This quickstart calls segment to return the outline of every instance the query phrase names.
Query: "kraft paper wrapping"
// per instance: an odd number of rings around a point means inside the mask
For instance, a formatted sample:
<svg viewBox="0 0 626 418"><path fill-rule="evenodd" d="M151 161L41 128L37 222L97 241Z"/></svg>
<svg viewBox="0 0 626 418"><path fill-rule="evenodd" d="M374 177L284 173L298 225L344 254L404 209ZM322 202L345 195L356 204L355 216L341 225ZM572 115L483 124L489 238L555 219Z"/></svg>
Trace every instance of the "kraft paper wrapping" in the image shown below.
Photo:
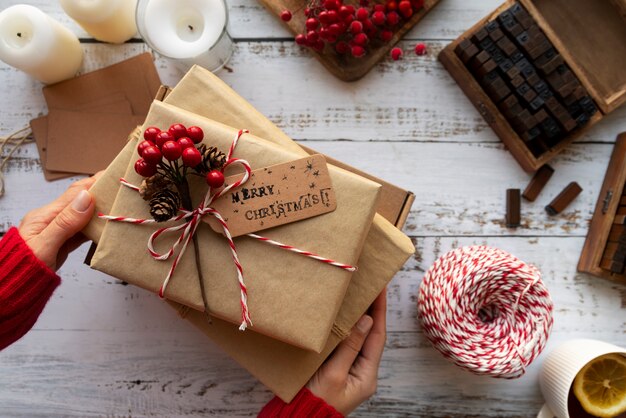
<svg viewBox="0 0 626 418"><path fill-rule="evenodd" d="M243 266L248 295L248 305L255 331L299 347L319 352L323 349L353 273L243 236L235 239L240 262ZM331 166L329 170L337 201L337 209L333 212L263 231L269 238L355 266L374 216L380 185L344 170ZM174 260L156 261L147 253L146 244L150 235L163 224L136 225L108 221L92 260L92 267L157 294ZM212 315L237 324L241 323L240 294L236 271L227 241L203 222L196 232L199 242L201 262L209 308ZM166 127L179 122L187 126L198 125L205 131L205 144L228 150L238 130L155 100L144 125ZM200 311L204 310L193 250L189 249L180 260L165 293L165 297ZM246 159L254 169L295 160L300 156L247 133L239 141L233 156ZM150 220L148 204L132 189L121 187L111 210L112 215ZM190 176L194 205L200 202L207 188L202 178ZM139 185L143 178L134 172L134 159L139 157L136 153L123 177L133 184ZM158 246L156 251L165 252L175 241L180 233L173 233Z"/></svg>
<svg viewBox="0 0 626 418"><path fill-rule="evenodd" d="M335 322L343 325L334 327L324 348L320 354L298 348L252 332L234 332L230 323L215 318L212 325L206 324L202 315L179 304L169 303L240 364L283 400L289 402L307 382L345 335L341 330L349 330L415 250L409 238L391 224L388 220L377 214L370 229L358 262L359 270L354 274ZM183 107L228 125L241 124L283 147L307 155L302 149L268 119L261 114L216 76L201 67L194 66L165 100L169 103ZM109 214L119 186L119 178L123 176L133 155L136 143L131 141L92 188L97 210ZM95 218L84 232L94 243L98 241L104 227L104 221ZM191 106L186 103L190 96L193 100ZM230 114L222 109L230 109ZM219 103L211 106L206 103Z"/></svg>

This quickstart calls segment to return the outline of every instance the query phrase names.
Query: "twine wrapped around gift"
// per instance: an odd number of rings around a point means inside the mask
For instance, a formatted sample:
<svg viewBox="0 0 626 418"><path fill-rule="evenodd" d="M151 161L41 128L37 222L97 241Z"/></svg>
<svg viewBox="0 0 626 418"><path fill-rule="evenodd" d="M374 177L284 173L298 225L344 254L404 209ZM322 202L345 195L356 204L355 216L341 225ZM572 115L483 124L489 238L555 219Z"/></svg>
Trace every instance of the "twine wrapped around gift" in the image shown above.
<svg viewBox="0 0 626 418"><path fill-rule="evenodd" d="M157 229L150 237L147 244L150 255L156 260L167 260L175 255L170 269L159 291L159 296L163 298L168 284L174 272L179 261L196 232L198 226L205 215L210 215L216 218L221 227L230 247L233 262L236 268L238 281L240 289L241 323L239 329L243 330L252 325L247 304L247 289L244 281L243 268L239 260L236 248L227 223L218 211L211 207L212 203L232 189L239 187L247 182L252 171L250 165L247 161L232 156L241 137L248 130L239 130L236 135L229 149L225 165L221 168L222 174L229 166L240 165L245 169L241 178L233 183L219 190L213 190L210 186L200 206L192 211L179 209L180 214L165 222L173 222L185 220L183 224ZM348 271L355 271L356 267L323 257L316 254L287 245L256 234L246 234L250 237L260 241L316 260ZM155 250L154 245L157 238L165 233L182 231L178 238L166 253L161 254ZM99 214L100 218L116 222L124 222L136 224L151 224L157 222L153 219L140 219L118 216ZM140 188L123 179L120 179L121 184L136 191Z"/></svg>
<svg viewBox="0 0 626 418"><path fill-rule="evenodd" d="M549 294L542 281L540 272L534 267L501 250L484 246L470 246L454 250L439 258L427 272L420 286L418 301L418 316L424 332L435 348L457 365L476 374L511 379L522 376L526 368L544 348L553 323L552 313L553 305Z"/></svg>

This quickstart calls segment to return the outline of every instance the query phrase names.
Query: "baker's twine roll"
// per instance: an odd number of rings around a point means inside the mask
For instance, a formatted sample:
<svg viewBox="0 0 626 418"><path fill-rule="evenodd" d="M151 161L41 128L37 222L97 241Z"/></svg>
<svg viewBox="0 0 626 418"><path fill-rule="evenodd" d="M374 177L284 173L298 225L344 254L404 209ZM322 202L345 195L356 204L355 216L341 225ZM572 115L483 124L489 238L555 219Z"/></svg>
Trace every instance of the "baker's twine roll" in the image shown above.
<svg viewBox="0 0 626 418"><path fill-rule="evenodd" d="M440 257L427 272L420 286L418 301L418 315L423 331L435 348L457 365L475 374L511 379L522 376L527 366L538 356L545 346L553 324L553 304L549 294L542 281L538 269L499 249L483 246L469 246L454 250Z"/></svg>

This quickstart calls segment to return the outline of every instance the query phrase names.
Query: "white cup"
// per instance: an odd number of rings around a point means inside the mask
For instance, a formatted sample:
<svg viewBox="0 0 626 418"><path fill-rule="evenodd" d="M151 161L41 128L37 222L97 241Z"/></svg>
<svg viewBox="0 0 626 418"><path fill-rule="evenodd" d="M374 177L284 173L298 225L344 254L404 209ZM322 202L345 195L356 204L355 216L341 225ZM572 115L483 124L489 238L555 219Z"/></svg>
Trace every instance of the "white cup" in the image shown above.
<svg viewBox="0 0 626 418"><path fill-rule="evenodd" d="M573 381L580 370L588 363L596 358L606 354L615 353L626 355L626 349L607 343L595 340L585 339L578 339L565 342L550 353L543 364L540 374L540 385L546 404L539 413L538 418L570 418L568 407L568 398Z"/></svg>

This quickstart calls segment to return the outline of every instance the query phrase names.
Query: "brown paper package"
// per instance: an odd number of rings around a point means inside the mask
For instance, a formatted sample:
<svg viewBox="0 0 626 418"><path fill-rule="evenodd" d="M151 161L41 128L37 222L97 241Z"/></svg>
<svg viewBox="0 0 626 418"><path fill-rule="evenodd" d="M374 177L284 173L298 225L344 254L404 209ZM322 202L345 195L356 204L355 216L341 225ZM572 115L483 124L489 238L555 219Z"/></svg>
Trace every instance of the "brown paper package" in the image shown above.
<svg viewBox="0 0 626 418"><path fill-rule="evenodd" d="M239 258L243 266L248 294L248 305L255 331L303 348L319 352L323 349L352 275L347 271L243 236L235 239ZM329 171L337 202L337 210L322 215L263 231L263 236L355 266L374 215L381 185L330 165ZM146 250L146 244L150 235L163 225L135 225L117 222L108 222L91 263L94 268L156 293L166 277L172 261L155 261ZM237 276L227 241L203 222L197 230L205 290L211 314L239 325L241 321ZM227 151L238 130L156 100L147 117L145 126L167 127L174 123L199 126L204 130L206 143ZM180 260L165 293L166 298L198 310L204 310L193 251L189 250ZM300 156L247 133L239 141L233 156L246 159L254 169L296 160ZM111 211L116 216L149 219L149 206L133 189L121 188ZM194 206L200 201L207 188L202 178L193 177L191 184ZM134 170L133 160L124 175L127 181L139 185L143 179ZM179 234L171 234L157 250L164 252L174 243Z"/></svg>
<svg viewBox="0 0 626 418"><path fill-rule="evenodd" d="M232 329L232 324L215 318L212 325L207 324L202 314L170 301L172 306L208 336L219 346L284 401L289 402L306 383L345 335L338 333L339 326L334 328L322 352L318 354L251 332L242 333ZM377 214L374 219L358 262L359 269L353 276L335 322L341 325L341 329L350 329L415 250L409 238L391 224L388 220ZM226 124L243 125L276 143L305 156L305 152L285 134L216 76L201 67L193 67L165 101L183 107ZM134 152L135 144L130 142L92 188L98 210L109 214L119 186L118 178L123 175ZM98 242L105 223L96 217L83 232L94 242ZM192 102L187 102L189 92L194 92ZM219 106L206 106L206 103L219 103Z"/></svg>

